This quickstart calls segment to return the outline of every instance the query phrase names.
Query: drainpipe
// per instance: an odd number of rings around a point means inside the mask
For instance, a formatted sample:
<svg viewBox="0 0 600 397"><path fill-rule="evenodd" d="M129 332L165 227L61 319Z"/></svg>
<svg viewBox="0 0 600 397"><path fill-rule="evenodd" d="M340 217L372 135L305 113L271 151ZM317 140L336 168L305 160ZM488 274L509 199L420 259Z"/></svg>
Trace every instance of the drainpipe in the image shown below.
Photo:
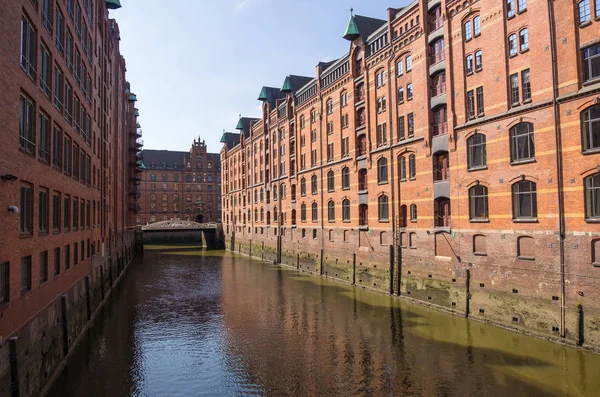
<svg viewBox="0 0 600 397"><path fill-rule="evenodd" d="M397 81L395 73L392 75L391 70L395 57L394 51L392 49L388 62L388 69L387 67L389 85L388 83L389 113L389 140L390 170L391 200L391 222L393 250L396 255L394 255L394 262L399 261L400 255L396 254L399 244L396 237L396 220L395 187L395 165L392 145L393 147L393 124L392 109L393 99L392 80L394 81L395 89L397 91ZM394 270L394 264L390 262L390 276L392 279L392 284L393 286ZM390 31L389 27L390 23L388 21L388 32ZM399 289L395 292L399 295ZM397 105L395 105L395 109L397 109Z"/></svg>
<svg viewBox="0 0 600 397"><path fill-rule="evenodd" d="M553 99L554 122L555 132L556 155L559 215L559 239L561 291L560 336L564 338L566 334L566 309L565 260L565 227L564 204L563 170L562 157L562 141L560 123L560 113L557 99L558 95L558 75L556 57L556 31L554 15L553 0L548 0L548 10L550 37L551 43L550 47L551 51L552 75Z"/></svg>

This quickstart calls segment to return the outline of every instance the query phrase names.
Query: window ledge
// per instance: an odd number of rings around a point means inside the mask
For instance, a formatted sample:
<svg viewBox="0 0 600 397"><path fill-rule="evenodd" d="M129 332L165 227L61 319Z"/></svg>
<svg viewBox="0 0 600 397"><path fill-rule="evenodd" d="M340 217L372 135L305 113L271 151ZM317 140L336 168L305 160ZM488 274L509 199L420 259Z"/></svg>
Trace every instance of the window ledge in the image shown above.
<svg viewBox="0 0 600 397"><path fill-rule="evenodd" d="M523 103L524 104L528 104L532 103L532 100L530 99L526 99L528 100L524 100Z"/></svg>
<svg viewBox="0 0 600 397"><path fill-rule="evenodd" d="M343 191L350 190L350 187L343 187L342 189Z"/></svg>
<svg viewBox="0 0 600 397"><path fill-rule="evenodd" d="M345 223L349 223L352 221L348 220L344 220L341 222Z"/></svg>
<svg viewBox="0 0 600 397"><path fill-rule="evenodd" d="M33 237L33 233L21 233L19 236L19 238L29 238Z"/></svg>
<svg viewBox="0 0 600 397"><path fill-rule="evenodd" d="M417 220L412 220L411 218L410 222L413 223L417 223Z"/></svg>
<svg viewBox="0 0 600 397"><path fill-rule="evenodd" d="M514 161L509 164L513 165L520 165L525 164L532 163L536 162L536 159L534 158L530 159L517 161Z"/></svg>
<svg viewBox="0 0 600 397"><path fill-rule="evenodd" d="M487 170L488 168L487 166L484 166L480 167L476 167L468 168L467 171L470 172L474 172L483 170Z"/></svg>
<svg viewBox="0 0 600 397"><path fill-rule="evenodd" d="M487 218L482 218L480 219L470 219L469 222L474 223L488 223L491 221Z"/></svg>
<svg viewBox="0 0 600 397"><path fill-rule="evenodd" d="M388 183L388 181L382 181L377 183L379 184L377 185L387 185Z"/></svg>
<svg viewBox="0 0 600 397"><path fill-rule="evenodd" d="M470 76L474 74L474 72L473 71L469 71L465 74L468 76Z"/></svg>
<svg viewBox="0 0 600 397"><path fill-rule="evenodd" d="M358 228L360 230L367 230L369 229L368 225L359 225Z"/></svg>
<svg viewBox="0 0 600 397"><path fill-rule="evenodd" d="M594 85L600 83L600 77L594 77L596 78L589 79L582 83L582 86L587 86Z"/></svg>
<svg viewBox="0 0 600 397"><path fill-rule="evenodd" d="M520 51L521 54L525 53L529 51L529 47L525 48L527 49L521 50Z"/></svg>
<svg viewBox="0 0 600 397"><path fill-rule="evenodd" d="M589 21L586 21L580 24L579 27L582 28L586 27L590 25L591 25L591 20L587 20Z"/></svg>
<svg viewBox="0 0 600 397"><path fill-rule="evenodd" d="M389 219L381 219L380 218L379 223L389 223Z"/></svg>
<svg viewBox="0 0 600 397"><path fill-rule="evenodd" d="M600 224L600 218L588 218L584 220L586 221L584 222L589 223L596 224Z"/></svg>
<svg viewBox="0 0 600 397"><path fill-rule="evenodd" d="M416 179L416 177L410 177L409 180L411 181L415 181Z"/></svg>
<svg viewBox="0 0 600 397"><path fill-rule="evenodd" d="M328 220L328 223L335 223L335 220Z"/></svg>
<svg viewBox="0 0 600 397"><path fill-rule="evenodd" d="M536 218L518 218L511 220L515 223L538 223L538 219Z"/></svg>
<svg viewBox="0 0 600 397"><path fill-rule="evenodd" d="M487 253L474 252L473 255L478 256L480 256L487 257Z"/></svg>
<svg viewBox="0 0 600 397"><path fill-rule="evenodd" d="M509 54L509 58L513 58L517 56L518 54L518 52L517 52L513 54Z"/></svg>
<svg viewBox="0 0 600 397"><path fill-rule="evenodd" d="M511 14L513 15L508 15L507 18L507 20L510 20L516 17L516 13Z"/></svg>
<svg viewBox="0 0 600 397"><path fill-rule="evenodd" d="M483 68L481 67L477 68L475 68L475 72L479 72L482 71Z"/></svg>
<svg viewBox="0 0 600 397"><path fill-rule="evenodd" d="M410 247L408 248L410 249L417 249L417 247L412 246Z"/></svg>
<svg viewBox="0 0 600 397"><path fill-rule="evenodd" d="M517 258L520 260L535 261L535 257L525 256L518 256Z"/></svg>

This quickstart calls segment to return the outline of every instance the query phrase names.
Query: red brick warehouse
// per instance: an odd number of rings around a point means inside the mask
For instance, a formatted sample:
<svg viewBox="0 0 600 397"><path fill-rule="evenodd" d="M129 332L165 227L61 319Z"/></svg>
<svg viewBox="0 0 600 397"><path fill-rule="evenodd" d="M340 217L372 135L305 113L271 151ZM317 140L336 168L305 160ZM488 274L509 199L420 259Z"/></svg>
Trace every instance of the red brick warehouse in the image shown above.
<svg viewBox="0 0 600 397"><path fill-rule="evenodd" d="M131 256L136 212L136 194L140 171L137 167L140 136L136 127L138 111L135 107L136 97L131 91L125 75L126 64L119 50L119 29L115 20L109 18L109 10L120 7L119 1L65 0L2 1L0 8L0 134L0 209L0 361L8 363L8 344L16 344L14 358L19 365L19 379L11 379L10 388L21 388L21 395L37 395L60 360L86 324L86 294L88 316L105 295L110 286ZM3 365L0 371L0 396L8 383L8 365ZM27 363L43 362L47 364L43 371L29 374ZM61 313L61 299L65 310Z"/></svg>
<svg viewBox="0 0 600 397"><path fill-rule="evenodd" d="M343 37L349 42L348 52L335 61L318 63L315 77L286 76L282 88L264 87L259 96L263 112L260 118L241 118L237 133L223 135L223 221L229 248L275 260L363 286L387 291L446 310L549 337L600 348L600 331L593 325L600 320L598 296L600 259L600 0L569 1L483 0L477 1L421 0L398 9L389 8L387 20L352 15Z"/></svg>

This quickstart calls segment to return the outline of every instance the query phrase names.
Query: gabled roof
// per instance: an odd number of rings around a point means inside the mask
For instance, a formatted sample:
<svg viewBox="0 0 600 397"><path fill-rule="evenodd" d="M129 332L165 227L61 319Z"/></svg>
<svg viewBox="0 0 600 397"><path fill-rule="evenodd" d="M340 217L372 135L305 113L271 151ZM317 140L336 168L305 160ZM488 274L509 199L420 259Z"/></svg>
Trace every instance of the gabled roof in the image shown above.
<svg viewBox="0 0 600 397"><path fill-rule="evenodd" d="M279 89L274 87L270 87L264 86L261 91L259 95L258 100L262 101L266 101L273 105L276 103L277 99L282 99L285 97L285 93L283 92Z"/></svg>
<svg viewBox="0 0 600 397"><path fill-rule="evenodd" d="M251 130L250 126L252 122L260 120L261 119L255 118L240 117L236 127L237 130L243 131L243 133L246 138L250 136L250 130Z"/></svg>
<svg viewBox="0 0 600 397"><path fill-rule="evenodd" d="M358 15L352 15L343 37L348 40L352 41L359 37L360 37L364 43L370 35L384 24L388 24L386 20L377 19Z"/></svg>
<svg viewBox="0 0 600 397"><path fill-rule="evenodd" d="M230 149L240 144L240 134L238 133L227 132L223 132L220 142L224 143L227 148Z"/></svg>
<svg viewBox="0 0 600 397"><path fill-rule="evenodd" d="M299 89L303 87L312 80L315 78L311 77L301 76L295 75L290 75L286 77L281 90L283 92L290 92L295 95Z"/></svg>
<svg viewBox="0 0 600 397"><path fill-rule="evenodd" d="M161 169L182 170L184 167L184 158L189 152L161 150L142 150L141 152L142 162L147 169ZM151 167L153 163L155 167Z"/></svg>

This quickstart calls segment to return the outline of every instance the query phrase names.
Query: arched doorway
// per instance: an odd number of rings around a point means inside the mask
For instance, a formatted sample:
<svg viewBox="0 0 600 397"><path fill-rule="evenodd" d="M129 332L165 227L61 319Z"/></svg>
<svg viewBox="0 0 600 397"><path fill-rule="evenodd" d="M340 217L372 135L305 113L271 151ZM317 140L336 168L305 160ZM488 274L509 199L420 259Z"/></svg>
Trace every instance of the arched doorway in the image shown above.
<svg viewBox="0 0 600 397"><path fill-rule="evenodd" d="M198 214L197 216L196 214L195 221L198 223L204 223L204 216L202 214Z"/></svg>

